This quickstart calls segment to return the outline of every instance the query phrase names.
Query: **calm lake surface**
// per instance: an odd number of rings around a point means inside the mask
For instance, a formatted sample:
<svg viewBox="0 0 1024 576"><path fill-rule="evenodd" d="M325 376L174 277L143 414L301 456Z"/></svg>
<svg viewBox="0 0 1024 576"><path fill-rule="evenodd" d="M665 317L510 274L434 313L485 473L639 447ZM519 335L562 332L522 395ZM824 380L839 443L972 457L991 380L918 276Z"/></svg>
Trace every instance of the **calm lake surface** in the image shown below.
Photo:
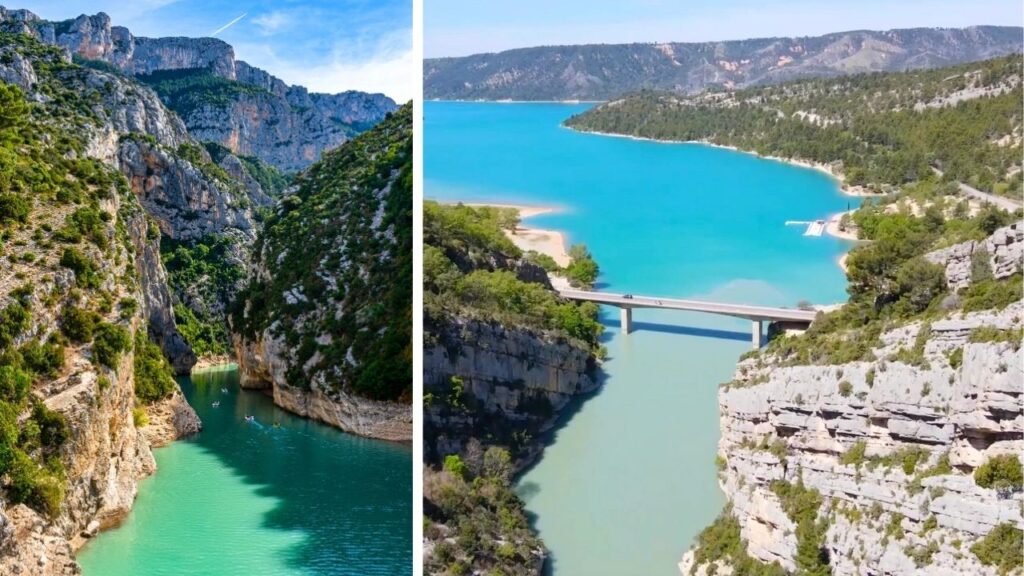
<svg viewBox="0 0 1024 576"><path fill-rule="evenodd" d="M704 145L656 143L572 132L559 124L590 105L427 102L425 106L425 197L445 201L485 201L558 206L562 212L530 219L528 225L563 230L571 243L586 243L602 268L599 288L617 292L792 307L801 299L824 304L845 300L845 278L835 262L850 245L830 237L803 237L805 226L785 226L785 221L821 219L860 203L841 194L836 182L823 173ZM725 503L716 483L714 460L718 438L717 386L731 378L738 356L750 349L750 322L709 315L636 309L633 314L635 332L625 337L618 332L618 309L603 309L609 359L604 366L607 378L600 392L585 402L554 434L542 460L519 480L519 489L550 552L554 575L678 575L676 565L699 531L713 520Z"/></svg>
<svg viewBox="0 0 1024 576"><path fill-rule="evenodd" d="M99 536L78 554L85 576L173 575L246 576L269 575L407 575L412 573L411 522L412 472L411 447L352 436L282 411L261 393L239 390L237 369L202 372L180 380L183 391L205 424L199 435L156 450L158 473L142 482L135 507L122 526ZM245 423L244 415L255 415L255 423Z"/></svg>

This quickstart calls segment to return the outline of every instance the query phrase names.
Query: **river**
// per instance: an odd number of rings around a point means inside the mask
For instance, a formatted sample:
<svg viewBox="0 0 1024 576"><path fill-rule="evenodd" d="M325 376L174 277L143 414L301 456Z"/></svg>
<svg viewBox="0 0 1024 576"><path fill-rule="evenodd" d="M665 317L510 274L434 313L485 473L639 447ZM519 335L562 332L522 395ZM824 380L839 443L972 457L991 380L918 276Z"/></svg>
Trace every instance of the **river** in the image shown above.
<svg viewBox="0 0 1024 576"><path fill-rule="evenodd" d="M239 390L236 368L200 372L178 382L205 425L197 436L155 450L158 472L142 482L134 509L121 526L100 535L77 555L85 576L170 576L407 575L412 573L412 470L411 447L353 436L283 411L262 393ZM255 415L255 422L247 423L244 416Z"/></svg>
<svg viewBox="0 0 1024 576"><path fill-rule="evenodd" d="M805 237L803 226L785 226L787 220L815 220L860 204L842 194L836 181L821 172L700 144L668 144L578 133L559 126L564 119L590 105L426 102L424 136L425 197L438 200L516 203L559 207L561 212L531 218L527 224L564 231L569 242L585 242L602 268L598 288L627 293L794 307L801 299L824 304L845 300L845 280L836 262L850 244L830 237ZM718 439L717 386L731 377L738 356L750 348L750 322L694 313L642 310L632 313L636 332L624 337L619 333L617 309L602 310L608 351L603 388L564 420L551 437L542 460L519 479L518 489L550 553L549 570L557 576L621 574L678 575L676 564L697 535L720 511L725 502L717 486L714 459Z"/></svg>

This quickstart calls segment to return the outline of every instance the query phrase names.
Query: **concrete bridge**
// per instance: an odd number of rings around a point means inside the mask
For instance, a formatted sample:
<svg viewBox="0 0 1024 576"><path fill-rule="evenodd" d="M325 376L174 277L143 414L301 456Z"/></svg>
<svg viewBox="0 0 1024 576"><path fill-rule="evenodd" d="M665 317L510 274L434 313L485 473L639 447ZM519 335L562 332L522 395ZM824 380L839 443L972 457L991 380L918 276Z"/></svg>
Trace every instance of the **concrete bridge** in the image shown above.
<svg viewBox="0 0 1024 576"><path fill-rule="evenodd" d="M676 299L647 296L617 294L579 290L559 290L559 294L565 298L619 307L621 311L621 327L624 334L629 334L632 330L632 310L636 308L654 308L701 312L741 318L752 321L752 343L755 350L762 345L763 322L782 322L789 325L807 327L816 317L818 311L789 308L743 305L696 300Z"/></svg>

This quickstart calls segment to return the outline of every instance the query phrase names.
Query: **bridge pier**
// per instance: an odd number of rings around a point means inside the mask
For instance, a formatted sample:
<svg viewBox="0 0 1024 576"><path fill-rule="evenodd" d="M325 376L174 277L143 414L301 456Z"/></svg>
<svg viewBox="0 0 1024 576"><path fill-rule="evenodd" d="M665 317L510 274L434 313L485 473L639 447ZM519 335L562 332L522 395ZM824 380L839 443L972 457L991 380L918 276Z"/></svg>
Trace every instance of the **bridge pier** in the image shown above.
<svg viewBox="0 0 1024 576"><path fill-rule="evenodd" d="M757 350L761 347L762 343L762 320L753 320L752 323L752 341L753 349Z"/></svg>
<svg viewBox="0 0 1024 576"><path fill-rule="evenodd" d="M628 335L632 330L632 309L624 306L620 308L620 324L623 335Z"/></svg>

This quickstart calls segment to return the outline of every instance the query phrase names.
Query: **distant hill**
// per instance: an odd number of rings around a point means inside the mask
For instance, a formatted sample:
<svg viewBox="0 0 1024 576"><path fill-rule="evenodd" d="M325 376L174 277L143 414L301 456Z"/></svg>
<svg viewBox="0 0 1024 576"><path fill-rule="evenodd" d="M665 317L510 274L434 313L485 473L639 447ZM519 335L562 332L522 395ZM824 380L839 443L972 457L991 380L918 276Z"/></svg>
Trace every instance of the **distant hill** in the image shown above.
<svg viewBox="0 0 1024 576"><path fill-rule="evenodd" d="M1021 195L1022 87L1024 59L1018 54L985 61L929 70L851 75L840 78L811 79L734 91L684 95L662 91L642 91L613 100L568 119L565 125L581 131L612 133L670 141L706 141L772 156L794 158L827 166L834 173L843 175L847 184L886 191L931 176L931 167L941 167L948 180L958 180L982 189L1018 199Z"/></svg>
<svg viewBox="0 0 1024 576"><path fill-rule="evenodd" d="M987 59L1022 51L1022 27L977 26L959 29L922 28L881 31L847 31L815 37L754 39L719 42L558 46L528 48L454 58L425 59L424 67L425 97L435 99L604 100L642 89L658 89L691 93L715 86L729 89L784 82L801 78L834 76L854 73L933 68Z"/></svg>

